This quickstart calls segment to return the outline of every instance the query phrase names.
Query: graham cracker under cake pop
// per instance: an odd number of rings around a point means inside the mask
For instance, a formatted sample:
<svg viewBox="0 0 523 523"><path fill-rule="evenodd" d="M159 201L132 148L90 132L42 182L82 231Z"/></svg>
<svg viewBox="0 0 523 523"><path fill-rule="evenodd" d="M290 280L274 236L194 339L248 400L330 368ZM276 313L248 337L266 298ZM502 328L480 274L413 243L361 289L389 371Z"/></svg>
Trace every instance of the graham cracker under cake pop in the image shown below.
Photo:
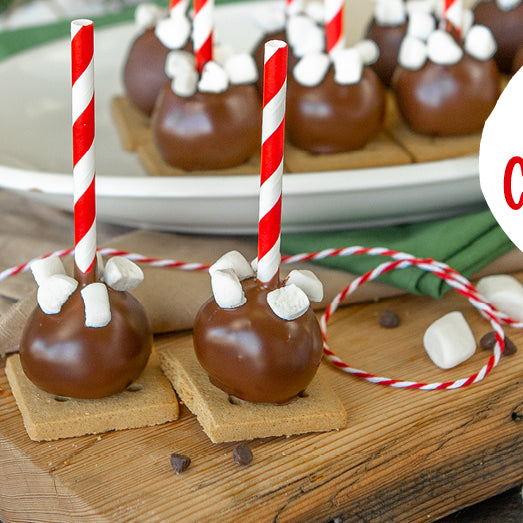
<svg viewBox="0 0 523 523"><path fill-rule="evenodd" d="M126 391L100 399L76 399L59 397L40 390L28 380L23 371L18 354L9 356L6 363L5 371L14 397L22 415L24 425L30 438L35 441L48 441L90 434L96 434L111 431L157 425L178 419L179 409L177 397L169 382L162 373L157 355L153 352L146 367L140 376Z"/></svg>
<svg viewBox="0 0 523 523"><path fill-rule="evenodd" d="M208 375L200 365L193 350L191 337L186 336L166 339L165 344L158 348L162 370L172 383L182 401L197 418L204 431L214 443L246 440L274 436L287 436L305 433L344 429L347 423L346 412L340 400L318 372L303 395L293 402L285 405L255 404L231 398L227 394L210 383Z"/></svg>

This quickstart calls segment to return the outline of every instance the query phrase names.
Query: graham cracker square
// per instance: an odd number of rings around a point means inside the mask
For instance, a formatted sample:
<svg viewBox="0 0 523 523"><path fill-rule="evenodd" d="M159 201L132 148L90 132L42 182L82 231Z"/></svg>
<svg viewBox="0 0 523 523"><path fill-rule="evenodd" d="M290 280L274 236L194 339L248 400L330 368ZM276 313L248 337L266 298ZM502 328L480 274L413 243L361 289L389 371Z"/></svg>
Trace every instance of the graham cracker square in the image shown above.
<svg viewBox="0 0 523 523"><path fill-rule="evenodd" d="M228 394L211 384L207 374L198 362L192 346L192 338L186 337L169 342L159 352L162 370L171 382L181 399L192 413L196 415L201 426L213 443L237 441L274 436L287 436L304 433L337 430L346 427L347 419L345 410L341 402L327 383L318 373L305 392L304 396L286 405L256 404L230 398Z"/></svg>
<svg viewBox="0 0 523 523"><path fill-rule="evenodd" d="M81 399L63 398L40 390L26 377L22 369L19 354L12 354L7 360L5 370L12 392L22 416L24 425L30 438L35 441L48 441L90 434L96 434L111 431L157 425L178 419L179 415L179 407L176 395L170 383L162 373L158 356L153 352L146 367L140 376L126 391L101 399Z"/></svg>
<svg viewBox="0 0 523 523"><path fill-rule="evenodd" d="M135 107L128 97L124 96L114 97L111 103L112 114L118 129L121 142L124 149L128 151L136 151L141 144L147 143L152 141L152 135L150 129L150 118Z"/></svg>

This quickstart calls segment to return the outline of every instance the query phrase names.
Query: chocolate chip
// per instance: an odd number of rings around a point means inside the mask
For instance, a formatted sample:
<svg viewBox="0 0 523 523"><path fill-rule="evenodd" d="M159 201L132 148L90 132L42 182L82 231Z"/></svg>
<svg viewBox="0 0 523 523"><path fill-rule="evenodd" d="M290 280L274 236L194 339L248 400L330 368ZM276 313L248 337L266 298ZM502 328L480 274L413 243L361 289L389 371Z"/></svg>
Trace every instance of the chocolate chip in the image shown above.
<svg viewBox="0 0 523 523"><path fill-rule="evenodd" d="M182 454L174 453L170 456L171 465L174 471L178 474L182 473L189 467L191 463L191 459L187 456Z"/></svg>
<svg viewBox="0 0 523 523"><path fill-rule="evenodd" d="M249 447L243 444L238 444L233 450L233 458L236 463L241 466L245 466L250 464L253 458L252 452Z"/></svg>
<svg viewBox="0 0 523 523"><path fill-rule="evenodd" d="M384 328L395 328L399 326L400 320L398 316L395 312L391 311L385 311L380 317L379 321L379 325Z"/></svg>
<svg viewBox="0 0 523 523"><path fill-rule="evenodd" d="M496 342L495 335L495 331L490 331L481 338L479 343L481 348L487 350L493 350L494 346ZM505 337L505 346L503 354L508 356L513 354L517 352L517 348L510 338Z"/></svg>

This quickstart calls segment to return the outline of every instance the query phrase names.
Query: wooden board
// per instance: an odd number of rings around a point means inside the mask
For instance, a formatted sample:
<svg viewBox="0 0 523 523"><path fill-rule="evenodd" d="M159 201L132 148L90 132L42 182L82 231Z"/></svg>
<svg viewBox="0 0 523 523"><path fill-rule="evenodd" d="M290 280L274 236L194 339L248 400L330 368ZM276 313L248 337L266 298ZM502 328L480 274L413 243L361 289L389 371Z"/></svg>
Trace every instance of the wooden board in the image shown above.
<svg viewBox="0 0 523 523"><path fill-rule="evenodd" d="M34 443L27 436L3 372L0 371L0 473L0 521L67 522L264 521L326 521L337 516L349 521L430 521L522 483L523 473L523 333L508 328L507 333L521 349L514 356L506 356L484 381L468 388L451 391L398 390L377 385L346 375L324 362L321 372L325 374L348 410L348 428L338 432L249 441L255 459L248 467L239 467L232 459L233 444L212 444L200 428L194 416L183 406L179 421L157 427L116 432L49 443ZM407 296L368 304L348 306L335 314L328 329L331 348L351 365L387 377L432 381L446 381L468 376L485 364L488 354L479 349L472 359L455 369L443 372L432 365L420 344L424 330L434 319L451 310L462 310L478 339L491 327L464 298L452 291L442 300ZM186 473L175 475L168 460L172 451L189 455L193 461ZM379 315L386 309L397 311L403 323L395 330L385 330L378 326ZM190 332L157 339L158 348L172 343L182 346L191 343Z"/></svg>

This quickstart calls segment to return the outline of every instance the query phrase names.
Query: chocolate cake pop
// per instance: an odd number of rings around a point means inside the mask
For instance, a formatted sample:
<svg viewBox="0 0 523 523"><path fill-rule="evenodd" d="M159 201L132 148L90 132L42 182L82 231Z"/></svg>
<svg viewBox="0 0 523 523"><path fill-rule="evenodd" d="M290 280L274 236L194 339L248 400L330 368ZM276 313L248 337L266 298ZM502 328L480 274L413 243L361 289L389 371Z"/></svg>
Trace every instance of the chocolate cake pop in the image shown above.
<svg viewBox="0 0 523 523"><path fill-rule="evenodd" d="M437 30L431 34L426 43L418 39L407 36L402 43L399 56L399 65L394 74L393 87L399 109L404 119L413 130L422 134L437 136L448 136L472 133L480 131L486 119L492 110L499 96L498 73L493 58L497 46L491 33L486 27L475 25L467 33L462 47L449 32Z"/></svg>
<svg viewBox="0 0 523 523"><path fill-rule="evenodd" d="M191 53L173 52L167 57L166 68L173 81L165 84L156 102L151 121L151 126L155 143L164 161L170 165L190 171L195 170L220 169L242 164L258 150L260 142L261 102L254 86L258 74L253 60L248 54L230 56L222 66L213 61L207 62L200 76L195 65L194 57Z"/></svg>
<svg viewBox="0 0 523 523"><path fill-rule="evenodd" d="M182 6L171 10L168 16L160 9L153 4L142 4L137 7L135 14L135 21L141 32L131 45L125 63L123 74L123 81L128 96L135 106L147 115L151 115L158 94L168 80L164 67L166 58L170 50L178 49L191 50L192 46L190 39L191 25Z"/></svg>
<svg viewBox="0 0 523 523"><path fill-rule="evenodd" d="M309 271L293 271L284 282L276 280L267 285L258 281L248 262L238 253L234 251L223 256L210 269L214 296L203 305L196 318L194 328L194 346L199 362L207 372L213 384L233 396L249 402L283 404L295 398L306 389L316 372L322 357L322 335L316 318L308 301L321 301L323 292L320 281Z"/></svg>
<svg viewBox="0 0 523 523"><path fill-rule="evenodd" d="M128 291L135 287L143 278L143 273L134 263L122 258L113 258L108 262L104 272L105 282L97 281L90 275L86 277L76 270L76 279L67 276L59 258L52 257L33 264L32 270L39 285L38 302L24 329L20 345L20 355L22 367L28 378L40 389L58 396L89 399L105 397L124 390L140 375L148 360L152 345L152 333L151 326L142 306Z"/></svg>
<svg viewBox="0 0 523 523"><path fill-rule="evenodd" d="M516 54L521 45L523 45L523 0L488 0L478 2L474 8L474 19L477 24L481 24L490 28L497 43L498 48L495 57L496 62L500 71L504 73L510 74L512 70L512 65Z"/></svg>
<svg viewBox="0 0 523 523"><path fill-rule="evenodd" d="M516 54L513 64L512 68L512 72L515 74L522 66L523 68L523 45L522 45Z"/></svg>

